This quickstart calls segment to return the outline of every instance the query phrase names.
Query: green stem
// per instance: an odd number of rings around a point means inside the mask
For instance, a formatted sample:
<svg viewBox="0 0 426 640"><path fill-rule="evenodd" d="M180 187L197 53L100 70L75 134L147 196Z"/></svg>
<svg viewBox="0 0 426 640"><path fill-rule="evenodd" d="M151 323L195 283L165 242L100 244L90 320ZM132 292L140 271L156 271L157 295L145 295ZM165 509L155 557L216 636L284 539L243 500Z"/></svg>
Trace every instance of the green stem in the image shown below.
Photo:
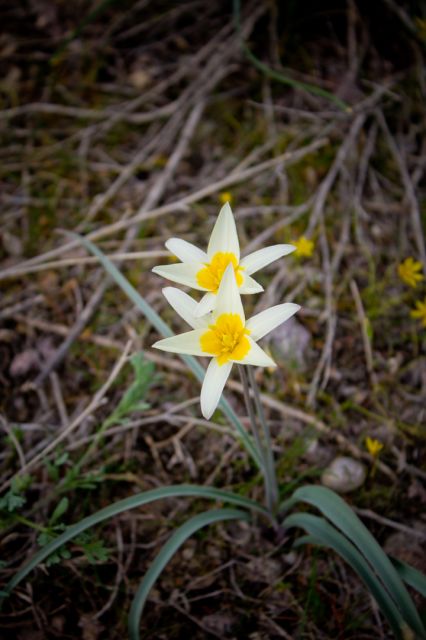
<svg viewBox="0 0 426 640"><path fill-rule="evenodd" d="M261 439L255 414L250 396L250 389L249 380L244 365L239 365L239 370L242 383L246 407L257 450L258 450L261 461L261 468L264 478L265 494L268 511L272 514L274 505L273 498L273 492L268 469L269 465Z"/></svg>
<svg viewBox="0 0 426 640"><path fill-rule="evenodd" d="M22 524L23 524L33 529L42 533L48 532L50 530L46 527L44 527L37 524L26 518L25 517L18 514L15 514L15 519Z"/></svg>
<svg viewBox="0 0 426 640"><path fill-rule="evenodd" d="M248 367L248 377L252 390L259 421L261 425L265 444L265 459L269 481L270 488L272 509L275 510L278 504L279 497L277 480L273 454L272 444L269 426L266 420L260 398L260 394L259 390L252 367Z"/></svg>

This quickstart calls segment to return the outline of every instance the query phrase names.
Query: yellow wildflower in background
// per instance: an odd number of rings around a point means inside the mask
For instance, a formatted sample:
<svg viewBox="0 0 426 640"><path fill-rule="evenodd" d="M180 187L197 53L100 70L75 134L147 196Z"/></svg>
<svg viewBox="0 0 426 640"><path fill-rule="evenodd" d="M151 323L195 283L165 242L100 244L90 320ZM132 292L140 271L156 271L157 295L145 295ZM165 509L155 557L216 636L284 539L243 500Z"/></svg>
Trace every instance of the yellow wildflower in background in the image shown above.
<svg viewBox="0 0 426 640"><path fill-rule="evenodd" d="M378 456L380 452L383 448L383 444L378 440L367 436L365 441L366 447L371 456L375 457L374 458L378 457Z"/></svg>
<svg viewBox="0 0 426 640"><path fill-rule="evenodd" d="M425 301L416 301L416 307L410 312L410 316L415 319L419 319L424 327L426 327L426 296L424 300Z"/></svg>
<svg viewBox="0 0 426 640"><path fill-rule="evenodd" d="M295 254L301 257L311 257L313 253L314 249L314 242L302 235L299 239L293 242L294 246L296 247Z"/></svg>
<svg viewBox="0 0 426 640"><path fill-rule="evenodd" d="M232 194L229 192L221 192L219 196L219 200L223 205L227 203L232 203L233 197L232 199Z"/></svg>
<svg viewBox="0 0 426 640"><path fill-rule="evenodd" d="M422 266L421 262L414 260L411 256L399 264L397 269L399 277L404 283L414 288L416 287L418 283L422 281L424 277L422 273L421 274Z"/></svg>

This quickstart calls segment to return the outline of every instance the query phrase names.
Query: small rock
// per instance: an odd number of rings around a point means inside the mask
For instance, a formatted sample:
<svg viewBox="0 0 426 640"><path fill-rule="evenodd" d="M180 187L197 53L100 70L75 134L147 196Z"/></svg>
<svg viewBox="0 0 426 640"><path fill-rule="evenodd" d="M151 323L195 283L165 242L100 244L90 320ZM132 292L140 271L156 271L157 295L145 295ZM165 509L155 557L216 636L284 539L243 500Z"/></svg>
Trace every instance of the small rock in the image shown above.
<svg viewBox="0 0 426 640"><path fill-rule="evenodd" d="M40 360L39 355L37 351L33 349L27 349L14 357L12 362L10 366L10 375L13 377L18 377L26 375L30 370L38 369L40 364Z"/></svg>
<svg viewBox="0 0 426 640"><path fill-rule="evenodd" d="M277 580L282 575L282 567L280 562L276 559L264 557L256 557L248 562L245 568L251 579L255 581L271 584Z"/></svg>
<svg viewBox="0 0 426 640"><path fill-rule="evenodd" d="M11 256L16 257L20 257L23 252L23 248L21 239L7 231L3 231L2 236L2 244L5 251Z"/></svg>
<svg viewBox="0 0 426 640"><path fill-rule="evenodd" d="M271 338L271 349L276 352L278 358L301 370L305 367L305 354L311 339L311 334L303 325L294 318L291 318L275 330Z"/></svg>
<svg viewBox="0 0 426 640"><path fill-rule="evenodd" d="M320 445L318 438L310 436L305 439L305 451L303 455L304 459L310 464L314 464L318 468L322 468L326 466L330 461L332 457L329 447L324 446Z"/></svg>
<svg viewBox="0 0 426 640"><path fill-rule="evenodd" d="M219 612L206 615L202 618L202 624L210 631L221 636L222 637L226 634L230 633L235 625L238 621L236 617L229 613L225 612Z"/></svg>
<svg viewBox="0 0 426 640"><path fill-rule="evenodd" d="M150 82L151 78L149 74L143 69L139 68L135 68L129 75L129 80L132 86L139 90L145 89Z"/></svg>
<svg viewBox="0 0 426 640"><path fill-rule="evenodd" d="M321 478L322 484L339 493L347 493L359 488L364 483L366 476L366 468L361 462L349 457L340 456L334 459L330 464L323 472Z"/></svg>

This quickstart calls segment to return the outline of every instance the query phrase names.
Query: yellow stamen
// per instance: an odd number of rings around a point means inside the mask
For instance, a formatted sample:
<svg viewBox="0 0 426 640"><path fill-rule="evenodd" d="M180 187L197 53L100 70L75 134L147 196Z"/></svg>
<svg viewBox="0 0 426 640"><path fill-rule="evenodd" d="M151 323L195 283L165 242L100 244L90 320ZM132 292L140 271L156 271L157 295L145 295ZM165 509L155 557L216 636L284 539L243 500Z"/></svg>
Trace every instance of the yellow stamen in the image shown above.
<svg viewBox="0 0 426 640"><path fill-rule="evenodd" d="M205 267L196 274L197 282L200 286L213 293L217 293L222 277L229 263L233 265L237 284L238 286L242 285L244 279L241 272L243 268L239 266L236 256L231 252L217 252L212 258L210 263L205 263Z"/></svg>
<svg viewBox="0 0 426 640"><path fill-rule="evenodd" d="M250 334L250 330L246 329L241 318L238 314L226 313L218 317L215 324L209 325L209 329L200 337L200 342L203 352L213 355L217 358L218 364L222 365L226 363L230 360L241 360L246 356L250 349L250 343L246 336Z"/></svg>

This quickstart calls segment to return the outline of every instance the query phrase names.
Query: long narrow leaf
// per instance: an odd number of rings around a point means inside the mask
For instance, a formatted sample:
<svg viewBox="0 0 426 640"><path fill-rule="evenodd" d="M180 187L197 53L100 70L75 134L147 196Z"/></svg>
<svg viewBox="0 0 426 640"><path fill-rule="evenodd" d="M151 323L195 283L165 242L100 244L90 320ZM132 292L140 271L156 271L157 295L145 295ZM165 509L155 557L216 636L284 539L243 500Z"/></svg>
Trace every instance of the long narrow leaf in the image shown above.
<svg viewBox="0 0 426 640"><path fill-rule="evenodd" d="M128 624L130 640L139 640L139 630L141 617L146 600L150 590L161 573L172 557L185 541L198 530L215 522L236 519L249 521L250 517L246 512L234 509L218 509L202 513L193 517L178 528L163 547L151 565L144 577L134 597L130 610Z"/></svg>
<svg viewBox="0 0 426 640"><path fill-rule="evenodd" d="M92 253L97 256L107 272L121 288L129 298L163 337L170 337L174 335L172 331L155 311L128 281L119 270L99 248L86 238L73 233L67 233L71 236L76 239L88 249ZM259 469L263 468L260 456L252 440L239 419L225 398L222 396L219 406L236 429L242 443L255 462ZM184 355L180 355L181 358L199 381L202 382L204 378L205 372L204 368L197 362L193 356Z"/></svg>
<svg viewBox="0 0 426 640"><path fill-rule="evenodd" d="M67 528L63 533L37 552L22 569L18 571L5 588L6 593L10 593L34 568L45 560L59 548L84 531L121 513L142 506L159 499L178 497L193 497L213 499L233 504L246 509L256 511L267 516L268 514L265 508L258 503L252 500L227 491L202 486L181 484L147 491L116 502L83 519L77 523Z"/></svg>
<svg viewBox="0 0 426 640"><path fill-rule="evenodd" d="M400 576L404 581L407 584L419 592L422 596L426 598L426 576L422 573L408 564L401 561L395 558L391 557L391 561Z"/></svg>
<svg viewBox="0 0 426 640"><path fill-rule="evenodd" d="M396 602L407 624L422 638L426 638L426 632L419 615L409 594L397 572L390 560L378 543L361 521L341 497L326 487L316 486L303 486L295 491L291 500L286 505L293 504L298 501L303 501L317 508L339 529L347 536L366 558Z"/></svg>
<svg viewBox="0 0 426 640"><path fill-rule="evenodd" d="M331 548L343 558L356 572L372 594L392 628L397 638L401 638L404 621L394 602L365 559L353 544L324 519L313 515L296 513L286 518L283 523L286 528L299 527L309 532L310 536L305 536L297 541L297 545L308 543L320 544Z"/></svg>

